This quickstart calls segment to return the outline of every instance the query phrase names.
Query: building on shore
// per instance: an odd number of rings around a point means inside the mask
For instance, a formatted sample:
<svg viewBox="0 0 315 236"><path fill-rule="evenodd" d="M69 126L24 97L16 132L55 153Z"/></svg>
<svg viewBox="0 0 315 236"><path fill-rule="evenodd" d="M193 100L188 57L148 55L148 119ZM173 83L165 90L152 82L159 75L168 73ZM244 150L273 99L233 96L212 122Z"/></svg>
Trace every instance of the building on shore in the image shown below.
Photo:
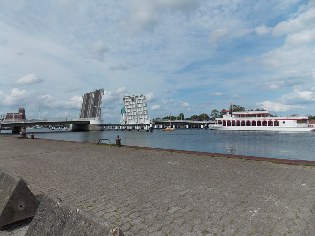
<svg viewBox="0 0 315 236"><path fill-rule="evenodd" d="M25 110L24 108L19 108L19 111L17 112L7 113L5 117L5 120L24 120L26 119Z"/></svg>
<svg viewBox="0 0 315 236"><path fill-rule="evenodd" d="M146 97L143 95L138 96L132 95L134 96L126 96L123 98L124 104L123 108L121 110L122 120L121 118L121 123L125 125L144 124L150 124L150 120L148 118L148 114L146 101Z"/></svg>

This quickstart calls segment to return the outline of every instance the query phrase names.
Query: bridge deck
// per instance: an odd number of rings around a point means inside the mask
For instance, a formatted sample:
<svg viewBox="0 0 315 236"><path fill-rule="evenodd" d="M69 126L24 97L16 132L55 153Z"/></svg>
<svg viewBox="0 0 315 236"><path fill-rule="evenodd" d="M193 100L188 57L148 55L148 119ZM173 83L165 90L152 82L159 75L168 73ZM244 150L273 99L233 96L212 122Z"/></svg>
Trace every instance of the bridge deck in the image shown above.
<svg viewBox="0 0 315 236"><path fill-rule="evenodd" d="M48 121L15 121L1 122L1 126L4 127L22 126L26 126L43 125L61 125L78 124L90 124L90 121L86 120L78 120L60 121L50 121L46 120Z"/></svg>

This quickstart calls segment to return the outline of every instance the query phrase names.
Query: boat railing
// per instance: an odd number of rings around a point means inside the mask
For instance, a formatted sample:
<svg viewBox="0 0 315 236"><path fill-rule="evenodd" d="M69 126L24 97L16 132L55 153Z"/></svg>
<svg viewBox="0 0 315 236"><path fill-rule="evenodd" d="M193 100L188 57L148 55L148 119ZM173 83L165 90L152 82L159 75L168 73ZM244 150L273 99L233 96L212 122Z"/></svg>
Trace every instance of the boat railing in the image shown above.
<svg viewBox="0 0 315 236"><path fill-rule="evenodd" d="M305 128L306 127L313 127L313 125L310 125L306 123L304 124L297 124L297 127Z"/></svg>

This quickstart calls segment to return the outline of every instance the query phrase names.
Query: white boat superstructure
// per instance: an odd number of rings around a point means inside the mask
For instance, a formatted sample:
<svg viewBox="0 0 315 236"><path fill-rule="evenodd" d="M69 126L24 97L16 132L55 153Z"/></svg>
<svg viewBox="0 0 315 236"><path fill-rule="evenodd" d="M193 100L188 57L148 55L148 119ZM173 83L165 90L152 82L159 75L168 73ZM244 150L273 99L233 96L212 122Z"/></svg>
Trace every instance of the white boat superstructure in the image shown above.
<svg viewBox="0 0 315 236"><path fill-rule="evenodd" d="M254 131L272 131L295 132L302 132L315 131L315 126L309 123L308 117L300 116L281 117L277 117L271 116L268 111L242 111L238 112L230 112L225 115L221 118L216 118L215 124L210 127L210 129L217 130Z"/></svg>

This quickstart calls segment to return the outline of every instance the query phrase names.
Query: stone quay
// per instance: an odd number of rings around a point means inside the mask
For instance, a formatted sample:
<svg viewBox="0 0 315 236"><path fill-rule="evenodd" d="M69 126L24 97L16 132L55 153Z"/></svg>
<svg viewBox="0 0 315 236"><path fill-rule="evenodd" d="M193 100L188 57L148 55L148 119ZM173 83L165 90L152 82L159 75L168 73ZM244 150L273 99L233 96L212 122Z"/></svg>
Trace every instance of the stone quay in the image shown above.
<svg viewBox="0 0 315 236"><path fill-rule="evenodd" d="M160 150L122 146L99 145L92 143L83 143L36 139L19 139L14 136L0 136L0 168L24 179L31 190L36 196L45 195L58 199L64 203L81 211L97 216L109 224L111 228L120 227L126 236L135 235L188 235L193 236L218 235L314 235L315 229L315 165L291 165L266 161L211 156L204 153L192 153L168 150ZM7 234L0 231L0 235Z"/></svg>

